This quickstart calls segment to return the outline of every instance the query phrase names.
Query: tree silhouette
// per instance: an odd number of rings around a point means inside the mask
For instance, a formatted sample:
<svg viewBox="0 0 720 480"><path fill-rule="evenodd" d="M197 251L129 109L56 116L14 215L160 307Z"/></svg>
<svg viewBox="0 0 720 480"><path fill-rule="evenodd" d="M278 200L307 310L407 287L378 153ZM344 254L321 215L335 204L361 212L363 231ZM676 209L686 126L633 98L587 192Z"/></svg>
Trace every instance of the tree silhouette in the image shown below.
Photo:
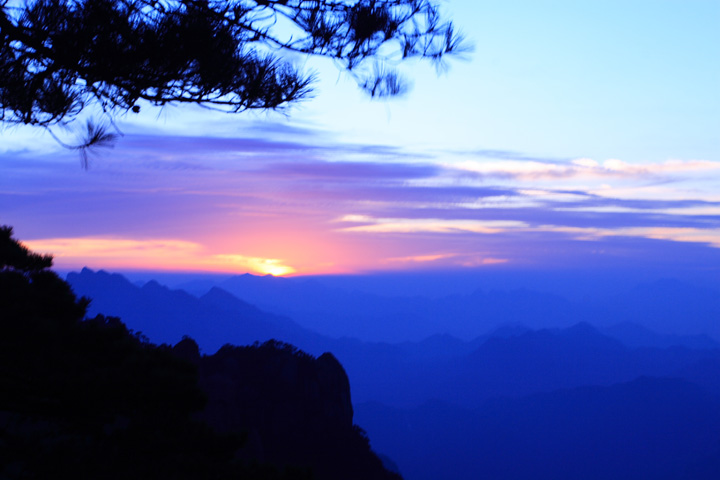
<svg viewBox="0 0 720 480"><path fill-rule="evenodd" d="M194 103L233 113L253 109L279 109L308 96L314 76L301 72L293 63L291 53L331 58L356 79L360 88L377 98L402 93L404 82L388 64L410 58L423 58L438 62L447 54L456 53L465 47L451 24L442 19L434 2L427 0L226 0L30 0L23 6L0 0L0 121L46 127L71 121L90 105L98 105L112 122L112 115L127 111L138 112L142 101L158 106L174 103ZM113 136L95 127L87 129L86 144L102 145L112 141Z"/></svg>
<svg viewBox="0 0 720 480"><path fill-rule="evenodd" d="M52 256L48 255L43 255L31 252L23 245L12 238L13 232L12 227L6 226L0 226L0 271L12 271L24 274L28 274L50 268L52 265Z"/></svg>
<svg viewBox="0 0 720 480"><path fill-rule="evenodd" d="M85 318L88 299L76 297L69 284L50 270L52 257L31 252L13 237L11 227L0 226L0 443L0 479L99 478L111 480L172 478L176 479L315 480L358 479L399 480L399 476L387 472L371 450L366 436L353 425L349 383L342 367L332 355L326 353L317 359L277 340L250 347L225 347L213 356L201 356L196 342L186 337L174 347L149 343L114 317ZM246 447L245 438L252 430L261 450Z"/></svg>
<svg viewBox="0 0 720 480"><path fill-rule="evenodd" d="M194 366L175 357L169 349L144 343L116 318L100 316L84 320L88 299L76 298L69 285L49 269L52 257L33 253L12 237L12 228L1 226L0 231L0 385L0 408L2 423L0 430L0 478L163 478L162 471L170 478L200 478L209 471L207 478L230 478L235 469L231 459L241 442L230 436L221 436L191 418L203 406L206 398L198 386Z"/></svg>

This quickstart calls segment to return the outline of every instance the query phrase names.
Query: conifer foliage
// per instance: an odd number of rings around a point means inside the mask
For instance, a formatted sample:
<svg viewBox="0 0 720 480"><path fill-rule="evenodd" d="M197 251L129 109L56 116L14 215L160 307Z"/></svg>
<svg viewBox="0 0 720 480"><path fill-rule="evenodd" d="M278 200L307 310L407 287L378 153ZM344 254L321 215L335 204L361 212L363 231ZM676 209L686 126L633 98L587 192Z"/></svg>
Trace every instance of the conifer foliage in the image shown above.
<svg viewBox="0 0 720 480"><path fill-rule="evenodd" d="M293 57L311 55L331 58L355 77L360 87L375 97L400 94L404 84L387 64L414 57L440 61L445 55L458 52L463 46L451 23L443 20L434 2L423 0L227 0L30 0L24 3L0 0L0 121L46 127L75 119L89 104L99 105L105 112L138 111L142 102L160 106L172 103L196 103L234 113L250 109L278 109L309 95L313 76L302 72L294 65Z"/></svg>

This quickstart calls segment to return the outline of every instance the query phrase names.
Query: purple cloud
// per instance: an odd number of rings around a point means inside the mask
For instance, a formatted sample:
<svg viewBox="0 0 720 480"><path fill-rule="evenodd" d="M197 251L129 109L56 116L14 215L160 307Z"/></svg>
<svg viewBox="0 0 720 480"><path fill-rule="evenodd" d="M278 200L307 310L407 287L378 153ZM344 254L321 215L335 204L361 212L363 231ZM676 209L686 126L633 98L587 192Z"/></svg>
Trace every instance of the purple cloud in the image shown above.
<svg viewBox="0 0 720 480"><path fill-rule="evenodd" d="M296 162L286 162L272 163L261 169L259 173L265 174L271 177L278 176L282 178L294 178L320 180L339 181L351 180L368 182L399 181L423 178L430 178L438 175L443 171L439 166L428 164L415 164L384 162L380 163L362 162L333 162L319 161L313 162L300 161Z"/></svg>
<svg viewBox="0 0 720 480"><path fill-rule="evenodd" d="M548 182L528 177L459 170L453 163L383 145L339 145L313 131L298 129L289 137L222 138L127 135L116 148L93 160L89 171L82 170L72 152L33 156L19 151L3 158L4 175L0 179L0 221L16 226L19 237L30 239L102 236L185 240L209 247L224 238L261 237L266 232L269 239L299 238L300 233L309 235L305 245L352 245L354 256L380 268L396 268L406 258L423 260L415 263L463 266L488 264L492 261L561 263L570 258L625 258L627 252L648 258L665 248L686 249L698 257L715 258L718 248L709 247L720 237L720 202L700 194L691 198L674 193L674 184L628 183L613 191L580 186L561 176ZM509 152L487 151L472 153L516 161L541 163L560 170L589 168L590 161L576 164ZM662 164L659 170L671 181L676 170L685 175L690 168L707 168L706 163ZM365 224L380 227L351 230L339 219L366 219ZM228 251L226 246L216 254L255 256L254 252ZM619 164L615 167L636 176L640 169ZM638 197L632 187L650 190ZM293 234L281 234L284 228L292 229ZM269 244L264 238L254 245ZM287 132L270 129L273 135Z"/></svg>

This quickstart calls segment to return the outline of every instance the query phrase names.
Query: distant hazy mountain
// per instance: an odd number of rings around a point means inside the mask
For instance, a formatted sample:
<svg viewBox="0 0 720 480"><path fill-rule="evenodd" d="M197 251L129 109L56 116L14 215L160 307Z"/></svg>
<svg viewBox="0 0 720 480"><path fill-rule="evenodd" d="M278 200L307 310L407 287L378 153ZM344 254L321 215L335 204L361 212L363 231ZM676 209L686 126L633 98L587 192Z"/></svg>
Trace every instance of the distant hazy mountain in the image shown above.
<svg viewBox="0 0 720 480"><path fill-rule="evenodd" d="M218 285L239 298L265 310L290 317L305 327L326 335L337 337L347 336L364 340L389 342L418 341L435 334L448 334L468 341L502 325L520 324L533 329L569 326L581 321L605 327L623 323L637 324L666 335L705 335L720 341L720 292L672 280L665 280L638 286L622 294L612 294L586 301L571 301L557 295L524 289L497 291L491 290L437 297L425 296L394 296L366 293L339 287L350 283L338 281L334 286L332 279L261 277L246 274L229 278ZM635 336L635 346L661 346L662 342L653 344L646 335L643 340ZM632 334L618 331L617 335L631 342Z"/></svg>
<svg viewBox="0 0 720 480"><path fill-rule="evenodd" d="M120 275L85 270L67 276L76 293L94 298L89 312L120 316L131 329L144 332L152 341L173 343L190 334L208 354L225 343L246 344L273 338L294 344L316 355L328 350L340 361L349 377L356 408L356 422L369 432L374 449L390 456L407 480L447 478L461 479L695 479L720 478L720 352L714 339L699 335L659 334L630 320L646 325L652 320L639 306L655 301L673 311L674 302L693 298L698 304L686 310L696 317L686 319L689 324L700 325L713 313L715 299L706 292L665 283L643 287L637 296L615 297L614 303L574 303L561 298L522 290L509 293L482 293L439 298L419 297L386 297L329 287L319 282L296 282L274 277L237 276L197 297L181 290L171 290L152 281L138 287ZM327 336L311 331L310 326L337 333L357 332L360 337L400 338L393 343ZM465 339L445 333L456 326L466 333L487 324L484 334ZM415 341L406 340L424 332L433 333ZM216 385L218 389L231 389L231 381ZM403 327L412 330L412 335L401 336ZM253 297L262 308L250 304ZM662 313L649 309L659 319Z"/></svg>
<svg viewBox="0 0 720 480"><path fill-rule="evenodd" d="M186 334L195 339L207 354L228 343L240 345L277 338L297 344L312 345L319 343L319 336L280 316L264 312L218 288L214 288L199 298L180 290L172 290L152 281L141 287L134 285L121 275L84 269L79 273L67 274L67 280L78 295L86 296L92 299L89 310L90 316L99 313L120 317L130 329L141 332L154 342L175 344Z"/></svg>
<svg viewBox="0 0 720 480"><path fill-rule="evenodd" d="M470 407L490 398L502 396L516 397L529 394L586 385L607 385L628 381L643 375L671 376L703 361L720 361L720 349L692 349L684 347L658 348L629 348L618 341L602 334L589 324L581 323L566 329L529 331L509 337L490 336L480 340L472 351L459 356L411 361L407 356L393 362L390 356L385 357L385 370L372 370L376 382L384 379L384 386L394 385L394 388L373 388L371 380L359 375L363 390L356 396L356 400L379 400L387 404L404 406L415 405L427 400L436 399Z"/></svg>
<svg viewBox="0 0 720 480"><path fill-rule="evenodd" d="M468 295L457 295L435 298L420 296L404 296L392 297L347 290L331 286L329 280L279 278L270 276L260 277L246 274L225 280L218 285L239 298L266 310L288 316L304 326L325 335L339 337L346 336L368 341L383 341L395 343L406 341L418 341L436 334L447 334L470 340L504 324L521 324L534 328L569 326L579 320L574 308L567 300L558 296L523 290L504 292L487 292L477 291Z"/></svg>
<svg viewBox="0 0 720 480"><path fill-rule="evenodd" d="M618 340L628 347L652 347L665 348L675 346L681 346L689 348L697 348L701 349L720 348L720 343L705 334L689 335L667 334L659 334L647 328L635 323L628 322L624 322L599 329L602 333Z"/></svg>
<svg viewBox="0 0 720 480"><path fill-rule="evenodd" d="M374 402L356 406L356 418L373 440L373 448L393 458L407 480L433 480L439 478L513 480L527 479L548 480L602 479L707 480L720 478L720 398L684 380L643 377L629 382L602 387L581 387L512 399L506 398L489 401L477 409L465 409L444 403L436 402L410 409L390 408Z"/></svg>
<svg viewBox="0 0 720 480"><path fill-rule="evenodd" d="M92 297L91 314L100 313L120 316L130 328L142 332L155 342L177 343L185 334L195 338L203 350L210 353L226 343L242 345L272 338L291 343L313 354L332 351L350 375L355 401L380 401L389 405L410 406L436 398L469 407L494 396L517 396L583 385L604 385L631 380L641 375L669 375L703 360L720 358L720 351L682 347L667 348L631 347L600 332L586 323L555 330L531 330L521 326L504 327L470 341L463 341L448 335L433 335L421 341L396 343L366 342L349 338L335 339L317 334L298 325L288 318L265 312L216 287L199 298L178 290L170 290L152 281L139 288L121 276L84 269L81 273L68 275L68 280L78 294ZM642 329L646 338L667 338ZM267 283L284 280L267 277L260 280ZM246 277L254 282L258 277Z"/></svg>

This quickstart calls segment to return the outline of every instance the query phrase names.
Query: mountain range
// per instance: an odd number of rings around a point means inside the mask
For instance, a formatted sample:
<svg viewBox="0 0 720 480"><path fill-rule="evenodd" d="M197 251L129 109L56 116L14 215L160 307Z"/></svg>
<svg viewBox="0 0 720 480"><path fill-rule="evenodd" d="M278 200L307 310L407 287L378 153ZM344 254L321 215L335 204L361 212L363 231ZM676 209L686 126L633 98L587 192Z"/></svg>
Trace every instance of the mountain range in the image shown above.
<svg viewBox="0 0 720 480"><path fill-rule="evenodd" d="M528 288L478 289L464 294L430 295L394 295L390 287L385 295L342 279L335 281L331 277L309 277L287 278L246 274L223 279L217 282L189 283L178 285L200 295L214 286L230 292L237 297L266 311L284 315L317 332L336 337L346 336L368 341L384 341L394 343L405 341L418 341L435 334L448 334L468 341L504 325L523 325L530 328L566 327L584 321L599 327L608 327L624 323L633 323L663 334L690 335L707 335L720 342L720 291L706 286L698 286L672 279L659 280L630 287L619 292L612 291L582 298L569 299L561 295Z"/></svg>
<svg viewBox="0 0 720 480"><path fill-rule="evenodd" d="M121 316L128 326L157 342L175 343L185 335L193 337L204 351L211 352L227 343L247 344L272 338L289 342L313 354L329 351L343 365L350 381L356 422L369 433L373 448L393 460L406 479L455 478L459 479L584 478L716 478L720 463L720 345L705 334L657 333L628 319L628 314L593 326L586 317L565 316L568 325L539 328L517 323L500 326L468 340L437 332L418 341L385 342L331 335L312 329L329 319L309 323L283 314L281 290L290 284L271 277L239 277L249 284L257 280L254 297L266 289L278 297L273 314L216 285L198 296L152 282L136 286L120 275L84 270L67 276L76 293L93 297L89 311ZM545 304L543 294L517 291L490 303L518 301L515 312L539 304L572 307L572 303L557 297ZM451 298L385 298L386 305L396 301L395 315L409 315L407 305L416 301L415 310L436 308ZM330 287L310 283L303 286L308 304L320 313L330 306L321 304ZM352 309L355 302L380 298L366 293L335 291L334 308ZM288 287L288 303L301 302L300 290ZM450 323L463 306L444 313L443 321ZM702 311L713 314L713 300L705 298ZM455 298L461 303L469 298L491 298L491 294ZM700 291L682 295L703 299ZM414 318L407 316L400 323L412 324ZM617 306L605 306L599 311L606 313ZM328 317L337 322L343 314ZM630 299L617 300L626 307ZM660 283L660 291L672 283ZM651 298L646 287L644 301ZM373 304L364 313L380 307Z"/></svg>

